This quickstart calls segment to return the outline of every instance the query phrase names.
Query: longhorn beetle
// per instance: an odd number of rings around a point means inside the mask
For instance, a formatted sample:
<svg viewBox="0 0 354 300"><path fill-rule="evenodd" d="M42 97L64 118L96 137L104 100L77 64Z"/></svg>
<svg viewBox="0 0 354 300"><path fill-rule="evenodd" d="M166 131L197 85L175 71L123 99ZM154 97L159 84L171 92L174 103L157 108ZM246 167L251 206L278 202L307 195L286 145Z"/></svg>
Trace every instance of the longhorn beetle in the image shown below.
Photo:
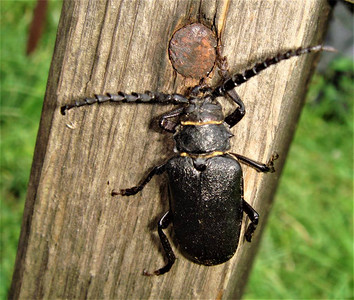
<svg viewBox="0 0 354 300"><path fill-rule="evenodd" d="M112 190L112 195L130 196L139 193L153 176L167 172L169 181L170 199L170 208L163 216L158 223L158 232L162 245L167 257L167 264L152 273L156 275L164 274L170 270L175 261L175 256L170 244L163 230L173 223L176 238L183 252L194 262L208 266L220 264L229 260L234 254L238 246L242 222L243 212L247 214L251 221L245 232L245 239L250 242L258 223L259 215L244 199L244 185L240 162L253 168L258 172L275 172L273 162L279 157L275 152L267 162L263 164L238 154L229 152L230 146L229 140L233 136L230 129L238 123L245 115L245 108L244 104L234 89L263 70L283 60L311 52L325 51L333 51L332 47L316 46L291 50L268 59L241 73L229 76L228 71L223 68L226 64L226 58L219 59L219 66L223 81L219 86L212 87L202 84L195 86L187 96L179 94L167 94L156 92L135 93L127 94L121 91L116 94L97 95L93 98L88 98L61 107L61 112L64 116L66 111L73 108L96 103L111 102L172 104L181 106L161 117L160 126L165 130L174 134L176 156L172 157L164 164L154 167L139 185L126 189L122 189L118 192ZM215 99L226 95L233 100L237 107L232 113L224 117L221 106ZM145 271L144 275L153 275Z"/></svg>

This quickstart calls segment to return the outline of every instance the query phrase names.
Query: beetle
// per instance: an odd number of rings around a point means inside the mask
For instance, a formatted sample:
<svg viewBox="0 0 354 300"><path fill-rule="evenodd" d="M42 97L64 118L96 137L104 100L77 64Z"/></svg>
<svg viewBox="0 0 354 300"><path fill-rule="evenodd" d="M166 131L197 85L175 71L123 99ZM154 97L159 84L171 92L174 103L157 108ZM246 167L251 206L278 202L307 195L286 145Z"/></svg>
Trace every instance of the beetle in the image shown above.
<svg viewBox="0 0 354 300"><path fill-rule="evenodd" d="M230 152L230 139L233 135L230 130L245 116L245 106L234 89L268 67L286 59L308 53L333 49L319 45L315 46L290 50L267 59L240 73L229 76L228 71L223 68L226 64L226 58L219 58L219 66L223 80L221 84L213 88L202 83L194 87L187 96L179 94L166 94L158 92L133 93L129 94L122 92L115 94L97 95L93 98L87 98L61 107L61 112L64 116L66 111L73 108L96 103L111 102L172 104L180 107L162 116L159 124L165 131L173 133L176 155L163 164L153 168L139 185L118 191L113 190L112 195L130 196L138 193L156 175L167 172L169 185L169 209L158 222L158 233L167 258L167 264L151 273L144 271L144 275L162 275L170 270L176 258L169 241L163 230L172 223L177 241L185 255L191 260L199 264L210 266L226 262L234 255L239 243L243 214L245 212L251 221L245 232L245 239L250 242L258 224L259 214L244 200L244 187L241 163L249 166L260 172L274 172L274 161L279 157L275 152L266 163L260 163L239 154ZM221 106L215 98L228 96L237 106L233 112L225 117Z"/></svg>

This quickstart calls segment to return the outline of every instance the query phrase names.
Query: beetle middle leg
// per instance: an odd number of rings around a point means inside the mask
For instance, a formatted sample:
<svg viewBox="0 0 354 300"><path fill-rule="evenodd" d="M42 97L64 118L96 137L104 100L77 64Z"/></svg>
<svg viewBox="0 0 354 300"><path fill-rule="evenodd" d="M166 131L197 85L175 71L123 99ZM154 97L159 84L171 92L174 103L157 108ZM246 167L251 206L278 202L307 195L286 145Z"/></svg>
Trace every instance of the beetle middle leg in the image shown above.
<svg viewBox="0 0 354 300"><path fill-rule="evenodd" d="M258 172L262 172L266 173L268 172L272 173L275 172L274 163L274 161L278 159L279 157L279 155L278 154L274 152L269 160L266 164L258 162L246 157L239 154L233 153L229 153L235 156L239 161L253 168Z"/></svg>
<svg viewBox="0 0 354 300"><path fill-rule="evenodd" d="M151 180L154 175L158 175L163 173L165 170L165 165L167 164L162 164L164 165L157 166L152 169L148 175L139 185L126 189L122 189L118 192L119 191L112 190L111 195L114 196L118 195L127 196L135 195L136 194L144 188L147 183Z"/></svg>
<svg viewBox="0 0 354 300"><path fill-rule="evenodd" d="M156 270L152 273L150 273L144 270L143 275L149 276L156 275L161 275L169 271L174 263L176 258L173 251L169 241L167 237L163 231L163 229L165 229L169 226L172 221L172 215L170 211L168 211L160 220L158 223L158 232L162 246L167 256L168 261L166 265L160 269Z"/></svg>
<svg viewBox="0 0 354 300"><path fill-rule="evenodd" d="M162 245L167 256L168 261L166 265L160 269L156 270L152 273L150 273L144 270L143 275L149 276L152 275L161 275L169 271L174 263L176 258L166 235L164 234L163 229L166 229L172 221L172 214L169 210L160 220L158 223L158 232ZM113 196L119 195L126 196L130 196L136 194L144 188L147 183L151 180L154 175L158 175L164 173L166 164L162 164L164 165L157 166L153 168L145 179L138 185L131 188L126 189L122 189L118 192L113 190L111 194Z"/></svg>

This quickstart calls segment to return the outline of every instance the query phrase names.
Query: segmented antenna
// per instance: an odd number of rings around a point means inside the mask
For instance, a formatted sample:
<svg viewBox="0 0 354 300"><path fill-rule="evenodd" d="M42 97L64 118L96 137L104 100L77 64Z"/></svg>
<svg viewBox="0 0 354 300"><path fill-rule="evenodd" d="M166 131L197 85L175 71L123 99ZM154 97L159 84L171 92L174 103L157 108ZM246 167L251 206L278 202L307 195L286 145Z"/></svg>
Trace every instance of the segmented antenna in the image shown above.
<svg viewBox="0 0 354 300"><path fill-rule="evenodd" d="M79 107L87 105L91 105L95 103L112 102L118 102L129 103L133 102L138 103L148 103L175 104L179 104L188 103L188 99L183 96L179 94L167 94L156 92L147 91L144 93L135 93L127 94L123 92L119 92L116 94L112 94L108 93L105 95L95 95L94 98L86 98L82 100L76 101L74 103L62 106L61 109L61 113L65 116L66 111L75 107Z"/></svg>
<svg viewBox="0 0 354 300"><path fill-rule="evenodd" d="M252 68L248 69L241 73L235 74L229 79L225 81L222 85L216 88L213 92L214 97L225 95L225 93L240 85L259 73L261 71L267 68L272 65L276 64L281 61L288 59L292 57L298 56L312 52L325 51L336 52L336 49L328 46L318 45L310 47L303 48L299 48L295 50L290 50L282 54L279 54L271 58L266 59L265 61L255 64Z"/></svg>

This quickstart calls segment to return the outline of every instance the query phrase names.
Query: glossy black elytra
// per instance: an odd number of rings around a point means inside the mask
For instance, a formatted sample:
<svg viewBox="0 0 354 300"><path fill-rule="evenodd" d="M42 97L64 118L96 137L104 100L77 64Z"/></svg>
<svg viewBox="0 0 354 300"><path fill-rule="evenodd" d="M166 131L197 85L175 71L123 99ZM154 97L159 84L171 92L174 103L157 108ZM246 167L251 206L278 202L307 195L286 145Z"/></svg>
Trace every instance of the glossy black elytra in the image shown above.
<svg viewBox="0 0 354 300"><path fill-rule="evenodd" d="M230 146L229 140L232 136L230 129L240 121L245 114L245 106L234 89L238 86L268 67L283 60L311 52L315 52L324 50L333 51L332 47L316 46L291 50L268 59L241 73L230 76L222 66L226 66L225 59L221 58L219 64L224 81L218 86L213 88L203 85L199 85L193 88L187 97L180 94L167 94L156 92L134 93L128 94L121 92L115 94L97 95L93 98L88 98L61 107L61 112L64 116L69 109L95 103L110 102L173 104L181 106L161 117L160 125L164 130L174 133L176 155L163 164L154 168L140 184L134 187L112 192L112 196L118 195L127 196L134 195L143 189L153 176L167 172L169 181L170 197L170 209L164 215L158 223L158 233L167 257L167 264L152 273L159 276L170 270L175 260L175 255L167 238L163 231L172 222L176 238L183 252L194 262L205 265L213 265L220 264L230 259L234 254L238 246L242 222L243 211L247 214L251 222L248 226L245 233L245 239L250 242L258 223L259 215L244 199L242 169L239 163L244 163L259 172L274 172L273 162L278 158L277 154L273 154L266 164L260 163L238 154L229 152ZM237 108L230 114L224 117L221 106L215 99L221 96L228 96L237 104ZM145 276L153 274L144 271Z"/></svg>

